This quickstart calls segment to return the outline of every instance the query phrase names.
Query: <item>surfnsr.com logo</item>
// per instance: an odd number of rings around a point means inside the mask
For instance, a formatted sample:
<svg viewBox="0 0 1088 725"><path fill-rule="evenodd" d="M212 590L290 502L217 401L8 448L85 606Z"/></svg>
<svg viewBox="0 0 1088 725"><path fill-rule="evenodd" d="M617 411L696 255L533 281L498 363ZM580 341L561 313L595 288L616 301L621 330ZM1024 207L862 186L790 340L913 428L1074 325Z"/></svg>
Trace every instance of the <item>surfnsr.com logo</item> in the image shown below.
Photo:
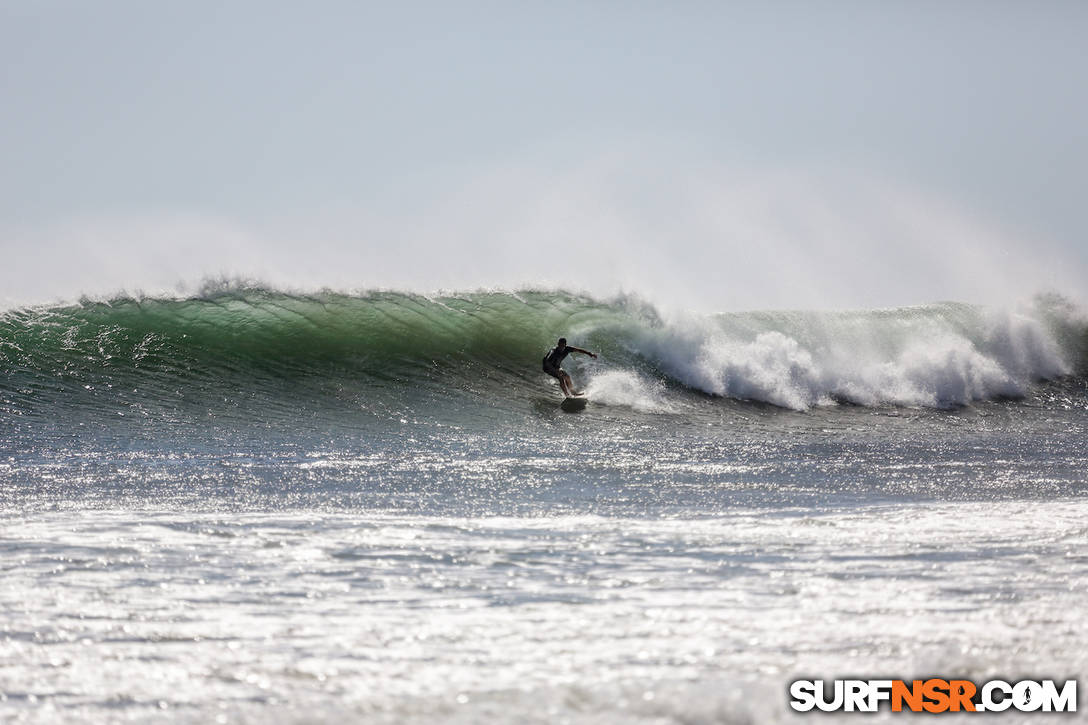
<svg viewBox="0 0 1088 725"><path fill-rule="evenodd" d="M1059 687L1054 680L1024 680L1012 683L1001 680L990 680L980 686L969 680L931 678L926 680L850 679L827 682L823 680L799 680L792 682L789 689L791 707L798 712L818 711L876 712L887 702L892 712L1000 712L1012 709L1024 712L1077 712L1077 680L1067 680Z"/></svg>

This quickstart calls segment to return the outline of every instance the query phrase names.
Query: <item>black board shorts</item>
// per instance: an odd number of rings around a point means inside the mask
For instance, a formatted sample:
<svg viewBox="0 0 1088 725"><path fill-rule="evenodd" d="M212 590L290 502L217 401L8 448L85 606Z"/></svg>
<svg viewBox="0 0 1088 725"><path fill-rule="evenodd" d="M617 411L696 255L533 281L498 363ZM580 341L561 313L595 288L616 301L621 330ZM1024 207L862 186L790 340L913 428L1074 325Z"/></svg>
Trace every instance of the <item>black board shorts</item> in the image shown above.
<svg viewBox="0 0 1088 725"><path fill-rule="evenodd" d="M544 372L558 379L562 371L558 366L550 364L547 355L542 362L542 368Z"/></svg>

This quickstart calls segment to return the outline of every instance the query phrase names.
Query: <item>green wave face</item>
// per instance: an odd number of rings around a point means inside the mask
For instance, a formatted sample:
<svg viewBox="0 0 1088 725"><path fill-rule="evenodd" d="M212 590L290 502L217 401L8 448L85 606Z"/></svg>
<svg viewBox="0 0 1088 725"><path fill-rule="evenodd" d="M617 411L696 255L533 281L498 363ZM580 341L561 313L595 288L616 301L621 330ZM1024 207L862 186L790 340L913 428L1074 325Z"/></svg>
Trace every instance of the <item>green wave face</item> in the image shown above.
<svg viewBox="0 0 1088 725"><path fill-rule="evenodd" d="M14 414L48 413L51 408L113 411L135 406L145 413L159 407L180 415L213 414L284 415L296 405L309 411L323 404L386 416L408 407L442 403L441 398L459 394L493 401L511 398L517 390L535 395L552 393L540 371L540 359L561 334L575 339L582 332L627 325L646 310L621 302L606 304L573 294L537 291L477 293L432 297L381 291L361 296L332 293L298 295L259 288L227 291L192 299L120 299L59 307L13 310L0 317L0 406Z"/></svg>
<svg viewBox="0 0 1088 725"><path fill-rule="evenodd" d="M560 335L602 354L599 361L569 358L568 366L595 400L616 410L683 412L727 398L802 410L841 403L941 407L988 399L1024 397L1033 382L1084 374L1085 318L1063 299L1040 299L1029 309L1005 313L952 303L904 309L851 312L777 312L667 316L634 296L604 301L560 291L481 292L430 297L398 292L294 294L259 288L225 290L188 299L125 298L63 306L13 310L0 315L0 414L12 420L54 421L63 416L136 417L168 422L239 418L277 421L286 426L307 417L372 415L381 420L418 416L447 421L531 414L533 401L556 401L556 385L540 372L540 359Z"/></svg>
<svg viewBox="0 0 1088 725"><path fill-rule="evenodd" d="M370 363L400 359L413 364L432 359L510 354L525 346L543 347L550 341L553 331L570 325L575 320L607 316L614 312L587 299L563 295L489 293L436 298L394 293L376 293L360 297L332 293L300 296L259 289L218 294L211 297L185 300L127 299L55 308L23 310L7 313L0 323L3 363L46 370L53 365L145 368L155 366L188 369L201 366L261 365L286 372L294 368L303 372L310 364L350 362L365 367Z"/></svg>

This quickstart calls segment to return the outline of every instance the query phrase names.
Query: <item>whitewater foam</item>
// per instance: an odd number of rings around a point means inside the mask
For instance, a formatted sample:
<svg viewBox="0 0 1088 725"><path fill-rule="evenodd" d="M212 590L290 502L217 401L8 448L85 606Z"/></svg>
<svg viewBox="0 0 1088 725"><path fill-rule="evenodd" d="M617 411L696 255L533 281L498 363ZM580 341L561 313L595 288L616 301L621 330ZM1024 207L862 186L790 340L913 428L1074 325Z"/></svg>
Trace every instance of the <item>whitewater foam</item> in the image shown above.
<svg viewBox="0 0 1088 725"><path fill-rule="evenodd" d="M679 316L659 327L641 330L633 336L632 350L652 360L666 375L711 395L758 401L799 410L842 402L866 406L883 405L945 407L966 405L974 401L1024 396L1032 382L1072 375L1078 354L1075 345L1063 344L1057 328L1070 323L1068 315L1056 320L1042 302L1020 311L996 311L955 304L865 312L837 313L756 313L744 315Z"/></svg>
<svg viewBox="0 0 1088 725"><path fill-rule="evenodd" d="M668 401L668 392L663 382L650 380L635 372L628 370L613 370L592 375L585 390L590 399L597 403L616 406L624 406L640 412L673 413L680 411L679 405Z"/></svg>

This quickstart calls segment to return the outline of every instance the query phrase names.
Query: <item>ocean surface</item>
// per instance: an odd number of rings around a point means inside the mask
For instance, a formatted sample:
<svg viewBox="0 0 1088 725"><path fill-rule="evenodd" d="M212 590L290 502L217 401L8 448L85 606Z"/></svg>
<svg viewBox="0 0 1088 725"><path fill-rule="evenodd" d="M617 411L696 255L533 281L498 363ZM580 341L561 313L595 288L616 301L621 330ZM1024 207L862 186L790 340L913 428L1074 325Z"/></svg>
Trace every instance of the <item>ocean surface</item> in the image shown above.
<svg viewBox="0 0 1088 725"><path fill-rule="evenodd" d="M771 723L839 717L791 714L787 689L790 680L845 677L1082 678L1088 661L1088 315L1060 296L1045 296L1000 310L952 302L897 309L700 314L665 311L635 295L605 299L546 289L423 296L393 291L351 295L226 285L179 298L123 297L0 311L0 722L367 723ZM583 412L565 413L556 382L541 372L540 359L561 335L600 357L570 356L565 365L590 400ZM1046 715L1006 713L996 722L1049 722Z"/></svg>

